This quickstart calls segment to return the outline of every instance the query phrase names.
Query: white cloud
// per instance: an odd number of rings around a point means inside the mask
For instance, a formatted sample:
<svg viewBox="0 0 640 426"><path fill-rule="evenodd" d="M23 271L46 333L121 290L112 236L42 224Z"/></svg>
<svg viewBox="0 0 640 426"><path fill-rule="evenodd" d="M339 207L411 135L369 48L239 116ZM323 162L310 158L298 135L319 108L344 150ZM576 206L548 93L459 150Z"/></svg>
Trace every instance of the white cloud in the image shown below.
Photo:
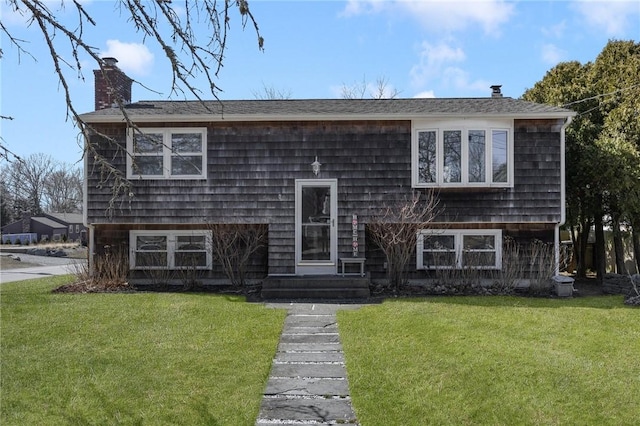
<svg viewBox="0 0 640 426"><path fill-rule="evenodd" d="M483 94L487 94L492 83L481 79L471 80L469 72L457 67L447 67L443 72L442 78L445 86L452 87L459 91L464 93L475 92L482 92Z"/></svg>
<svg viewBox="0 0 640 426"><path fill-rule="evenodd" d="M424 86L427 82L440 76L444 68L449 64L463 62L466 57L465 53L459 48L454 48L444 43L433 45L428 42L423 42L420 54L419 63L413 67L410 71L413 85L418 86Z"/></svg>
<svg viewBox="0 0 640 426"><path fill-rule="evenodd" d="M420 92L413 96L413 98L436 98L435 94L433 90L428 90Z"/></svg>
<svg viewBox="0 0 640 426"><path fill-rule="evenodd" d="M553 44L544 44L542 47L541 56L543 61L551 65L555 65L562 61L566 57L567 53L566 51L560 48Z"/></svg>
<svg viewBox="0 0 640 426"><path fill-rule="evenodd" d="M426 1L392 1L370 0L349 0L340 16L349 17L362 14L381 13L403 13L418 21L428 30L436 33L461 31L475 25L480 26L486 34L497 35L501 33L501 28L514 14L514 3L498 0L479 0L457 1L438 0Z"/></svg>
<svg viewBox="0 0 640 426"><path fill-rule="evenodd" d="M567 23L566 20L563 20L557 24L547 27L543 27L541 30L543 35L554 38L562 38L564 34L567 27Z"/></svg>
<svg viewBox="0 0 640 426"><path fill-rule="evenodd" d="M128 43L117 40L107 40L107 49L99 54L102 57L115 57L118 61L118 67L126 73L143 76L150 74L154 61L154 56L145 45L137 43Z"/></svg>
<svg viewBox="0 0 640 426"><path fill-rule="evenodd" d="M348 18L349 17L366 14L376 13L384 9L385 5L385 0L347 0L346 5L342 12L339 13L339 16Z"/></svg>
<svg viewBox="0 0 640 426"><path fill-rule="evenodd" d="M583 25L590 27L595 31L604 31L607 36L624 36L629 25L635 25L637 30L638 23L640 19L640 3L636 0L630 1L609 1L605 2L585 1L577 1L573 3L573 7L584 20Z"/></svg>
<svg viewBox="0 0 640 426"><path fill-rule="evenodd" d="M461 68L459 64L463 63L467 58L464 52L460 47L455 48L444 43L433 45L427 42L423 42L421 48L419 64L415 65L410 72L413 87L423 87L427 85L434 85L436 82L444 87L452 88L458 91L466 93L471 92L481 92L486 93L491 83L481 79L472 80L470 73Z"/></svg>

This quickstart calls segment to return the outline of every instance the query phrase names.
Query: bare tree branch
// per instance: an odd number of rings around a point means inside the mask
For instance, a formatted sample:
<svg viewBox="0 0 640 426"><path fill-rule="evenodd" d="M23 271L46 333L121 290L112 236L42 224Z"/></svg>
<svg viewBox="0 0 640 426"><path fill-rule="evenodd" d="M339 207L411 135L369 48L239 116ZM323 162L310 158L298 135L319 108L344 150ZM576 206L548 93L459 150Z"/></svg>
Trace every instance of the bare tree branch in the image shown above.
<svg viewBox="0 0 640 426"><path fill-rule="evenodd" d="M438 199L433 191L429 191L422 195L418 192L414 192L411 197L395 204L384 206L372 214L367 225L369 238L382 250L386 257L389 283L394 292L398 290L405 284L405 268L416 248L417 240L417 235L420 230L429 229L432 223L441 212Z"/></svg>
<svg viewBox="0 0 640 426"><path fill-rule="evenodd" d="M239 14L243 28L250 23L256 32L259 49L263 49L264 41L246 0L184 0L180 6L184 14L177 14L175 5L171 1L157 0L146 2L139 0L117 0L122 13L127 16L137 32L154 41L161 47L170 64L172 72L171 94L189 94L202 101L202 92L195 83L196 78L204 75L212 96L218 100L217 93L220 89L214 82L223 63L230 20L231 10L236 9ZM69 83L69 72L74 72L74 78L82 79L82 57L87 54L101 69L105 78L109 80L105 69L107 65L99 55L98 49L88 44L84 39L86 26L96 26L96 20L85 6L77 0L59 0L60 10L71 4L77 13L77 25L64 25L49 7L52 3L42 0L7 0L9 7L15 12L26 16L29 27L34 26L45 41L56 74L63 91L67 108L67 117L73 120L85 138L84 153L98 169L103 184L112 186L112 195L109 210L115 208L118 200L122 201L133 197L132 184L126 179L126 172L113 167L110 161L102 156L91 141L92 135L113 144L118 152L126 152L126 147L109 135L99 133L84 121L74 106ZM29 54L25 41L14 37L6 26L0 21L0 30L9 37L10 44L16 47L19 54ZM124 104L118 99L117 104L128 127L137 128L129 116ZM203 44L202 31L196 31L195 24L203 24L210 28ZM63 56L63 46L67 42L71 48L70 58ZM169 28L170 35L163 34L164 28Z"/></svg>

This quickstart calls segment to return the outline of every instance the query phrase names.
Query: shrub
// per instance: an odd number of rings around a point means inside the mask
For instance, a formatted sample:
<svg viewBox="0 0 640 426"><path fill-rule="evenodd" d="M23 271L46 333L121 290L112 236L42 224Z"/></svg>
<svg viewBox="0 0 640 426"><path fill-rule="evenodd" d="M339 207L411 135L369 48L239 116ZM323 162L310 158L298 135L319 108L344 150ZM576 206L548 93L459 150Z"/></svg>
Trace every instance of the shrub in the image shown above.
<svg viewBox="0 0 640 426"><path fill-rule="evenodd" d="M76 277L76 281L74 283L55 289L59 292L93 292L118 291L130 289L128 282L128 276L129 268L128 255L125 250L114 250L107 248L103 254L94 256L93 261L93 271L90 270L87 263L76 263L71 266L72 272Z"/></svg>

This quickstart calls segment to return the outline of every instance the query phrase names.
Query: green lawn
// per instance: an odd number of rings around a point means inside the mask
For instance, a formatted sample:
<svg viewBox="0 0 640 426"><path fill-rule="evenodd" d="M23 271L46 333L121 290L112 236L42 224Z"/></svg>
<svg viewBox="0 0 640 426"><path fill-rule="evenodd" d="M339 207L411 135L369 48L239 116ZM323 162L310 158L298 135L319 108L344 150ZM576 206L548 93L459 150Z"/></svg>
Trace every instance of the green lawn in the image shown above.
<svg viewBox="0 0 640 426"><path fill-rule="evenodd" d="M392 300L376 306L368 306L356 311L339 311L338 318L341 339L345 352L352 399L359 421L365 426L392 425L630 425L640 422L640 310L623 306L622 297L599 297L562 300L507 297L443 297L406 300Z"/></svg>
<svg viewBox="0 0 640 426"><path fill-rule="evenodd" d="M286 312L244 302L244 298L207 294L144 293L122 294L52 294L50 290L70 280L69 276L0 285L1 321L1 377L0 424L5 425L122 424L167 425L171 424L200 425L253 425L257 415Z"/></svg>

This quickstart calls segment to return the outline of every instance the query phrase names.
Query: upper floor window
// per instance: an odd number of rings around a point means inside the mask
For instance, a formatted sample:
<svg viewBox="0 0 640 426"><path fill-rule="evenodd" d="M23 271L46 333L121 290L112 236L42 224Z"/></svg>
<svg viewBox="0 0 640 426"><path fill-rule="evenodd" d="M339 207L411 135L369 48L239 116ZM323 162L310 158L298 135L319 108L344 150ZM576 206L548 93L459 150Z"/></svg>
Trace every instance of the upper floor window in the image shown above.
<svg viewBox="0 0 640 426"><path fill-rule="evenodd" d="M161 128L157 129L142 128L138 129L129 129L127 141L127 178L162 179L200 179L206 177L206 128Z"/></svg>
<svg viewBox="0 0 640 426"><path fill-rule="evenodd" d="M513 185L513 163L512 120L470 121L450 121L414 123L412 146L412 182L414 187L508 187Z"/></svg>

